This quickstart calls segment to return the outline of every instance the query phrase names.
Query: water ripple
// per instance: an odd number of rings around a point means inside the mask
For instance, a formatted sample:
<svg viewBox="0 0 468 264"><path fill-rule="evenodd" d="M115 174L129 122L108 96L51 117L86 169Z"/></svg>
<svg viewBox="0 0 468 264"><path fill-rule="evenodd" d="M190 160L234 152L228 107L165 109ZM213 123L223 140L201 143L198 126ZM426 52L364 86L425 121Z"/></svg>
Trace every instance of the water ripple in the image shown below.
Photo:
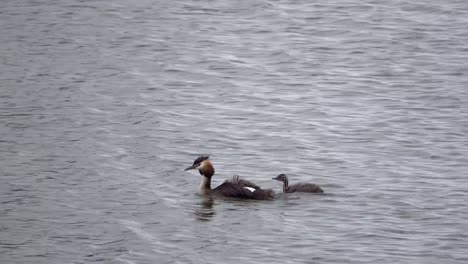
<svg viewBox="0 0 468 264"><path fill-rule="evenodd" d="M468 162L467 62L468 57L467 4L463 2L377 2L239 1L190 1L171 3L145 1L79 2L67 0L54 4L39 1L22 4L7 2L2 7L0 84L0 147L2 175L0 182L0 262L19 263L102 263L272 263L371 263L420 262L466 263L467 238L466 234L468 182L465 176ZM210 154L217 170L212 183L216 186L236 173L278 192L273 201L208 200L196 194L200 175L183 171L198 154ZM325 195L281 194L281 186L270 178L280 173L287 173L293 182L316 182L324 188Z"/></svg>

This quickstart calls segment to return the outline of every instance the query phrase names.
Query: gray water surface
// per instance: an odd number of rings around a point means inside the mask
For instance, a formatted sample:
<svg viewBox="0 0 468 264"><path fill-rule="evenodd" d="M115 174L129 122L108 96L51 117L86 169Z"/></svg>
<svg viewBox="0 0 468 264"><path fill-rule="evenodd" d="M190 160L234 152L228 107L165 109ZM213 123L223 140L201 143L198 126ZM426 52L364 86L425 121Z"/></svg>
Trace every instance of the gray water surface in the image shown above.
<svg viewBox="0 0 468 264"><path fill-rule="evenodd" d="M358 1L122 1L3 1L0 10L0 263L365 263L468 263L468 37L468 2L464 1ZM196 194L200 179L197 172L183 172L199 154L210 154L216 170L215 187L236 173L278 193L273 201L208 200ZM291 183L304 181L320 184L326 195L297 194L281 195L281 184L270 179L280 173L288 173Z"/></svg>

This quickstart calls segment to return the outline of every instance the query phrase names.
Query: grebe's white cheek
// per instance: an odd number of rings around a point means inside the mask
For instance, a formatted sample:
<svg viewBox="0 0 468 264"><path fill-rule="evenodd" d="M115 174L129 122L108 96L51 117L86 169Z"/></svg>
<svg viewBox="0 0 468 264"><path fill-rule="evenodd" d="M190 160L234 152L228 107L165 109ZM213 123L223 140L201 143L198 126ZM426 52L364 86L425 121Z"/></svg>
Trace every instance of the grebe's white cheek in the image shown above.
<svg viewBox="0 0 468 264"><path fill-rule="evenodd" d="M201 162L199 166L196 168L199 170L203 170L205 168L206 162L202 161L204 162Z"/></svg>
<svg viewBox="0 0 468 264"><path fill-rule="evenodd" d="M249 187L242 187L244 188L250 191L250 192L254 192L255 190L255 188Z"/></svg>

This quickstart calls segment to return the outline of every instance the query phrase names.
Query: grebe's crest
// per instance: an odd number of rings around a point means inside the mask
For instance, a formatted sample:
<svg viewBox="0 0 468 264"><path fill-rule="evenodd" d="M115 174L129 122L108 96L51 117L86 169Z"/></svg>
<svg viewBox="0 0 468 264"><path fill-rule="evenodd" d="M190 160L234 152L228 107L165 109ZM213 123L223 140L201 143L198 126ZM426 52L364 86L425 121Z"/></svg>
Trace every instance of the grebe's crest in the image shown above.
<svg viewBox="0 0 468 264"><path fill-rule="evenodd" d="M199 164L200 163L205 160L208 160L209 158L209 156L207 155L203 155L201 156L200 156L196 159L195 160L193 163L193 165Z"/></svg>

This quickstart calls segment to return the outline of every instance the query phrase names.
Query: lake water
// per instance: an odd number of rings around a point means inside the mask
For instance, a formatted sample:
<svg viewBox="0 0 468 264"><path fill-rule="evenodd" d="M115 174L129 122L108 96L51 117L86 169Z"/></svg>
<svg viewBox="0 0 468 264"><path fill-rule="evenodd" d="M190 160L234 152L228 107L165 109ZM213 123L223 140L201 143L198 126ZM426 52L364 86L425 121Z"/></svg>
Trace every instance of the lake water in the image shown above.
<svg viewBox="0 0 468 264"><path fill-rule="evenodd" d="M449 1L293 1L122 1L6 1L0 5L0 263L400 263L468 263L468 1ZM273 201L207 200L197 194L200 177L196 171L183 172L199 154L210 154L217 173L213 179L215 187L236 173L278 193ZM288 174L291 182L311 182L320 184L327 194L281 194L281 184L270 179L280 173Z"/></svg>

